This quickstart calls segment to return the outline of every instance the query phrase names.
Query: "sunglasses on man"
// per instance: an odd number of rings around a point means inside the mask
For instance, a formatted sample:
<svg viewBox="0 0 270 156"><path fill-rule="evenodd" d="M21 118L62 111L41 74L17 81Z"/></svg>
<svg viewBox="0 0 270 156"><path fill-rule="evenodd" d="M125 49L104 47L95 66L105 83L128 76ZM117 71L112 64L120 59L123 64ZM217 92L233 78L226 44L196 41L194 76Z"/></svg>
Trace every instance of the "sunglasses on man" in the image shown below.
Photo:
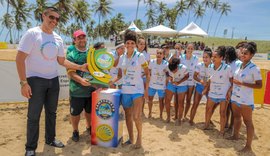
<svg viewBox="0 0 270 156"><path fill-rule="evenodd" d="M48 16L50 20L57 20L55 21L59 22L60 18L56 17L52 15L50 15Z"/></svg>

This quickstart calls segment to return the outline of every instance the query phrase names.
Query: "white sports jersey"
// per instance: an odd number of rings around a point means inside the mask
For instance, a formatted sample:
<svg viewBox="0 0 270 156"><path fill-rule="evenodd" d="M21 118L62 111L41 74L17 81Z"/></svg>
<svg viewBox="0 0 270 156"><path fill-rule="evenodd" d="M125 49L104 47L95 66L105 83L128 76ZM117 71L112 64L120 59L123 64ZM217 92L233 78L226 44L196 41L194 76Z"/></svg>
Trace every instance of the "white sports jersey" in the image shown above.
<svg viewBox="0 0 270 156"><path fill-rule="evenodd" d="M118 75L118 68L114 67L113 66L110 70L110 72L109 72L112 77L111 76L111 80L114 80ZM121 57L117 55L119 54L115 51L112 51L111 53L113 56L115 61L118 57ZM115 84L117 85L121 85L122 83L122 79L118 80Z"/></svg>
<svg viewBox="0 0 270 156"><path fill-rule="evenodd" d="M138 52L135 50L132 55L131 58L127 58L127 54L125 53L124 55L120 56L120 59L117 68L121 68L122 70L122 93L127 94L141 93L142 95L144 92L144 87L143 80L141 76L142 65L146 63L145 57L144 57L142 53Z"/></svg>
<svg viewBox="0 0 270 156"><path fill-rule="evenodd" d="M255 83L255 81L260 80L262 80L262 76L261 75L260 70L253 62L249 62L243 69L240 65L240 67L239 69L238 67L233 76L234 78L235 79L241 82L250 83ZM253 105L254 103L253 88L250 88L245 86L241 86L234 84L233 85L232 100L237 102L238 103L246 105Z"/></svg>
<svg viewBox="0 0 270 156"><path fill-rule="evenodd" d="M162 90L166 89L166 75L165 71L168 65L168 62L164 60L162 60L161 64L157 64L157 60L156 59L152 59L150 62L149 67L150 70L151 68L151 74L149 87L156 89L160 89Z"/></svg>
<svg viewBox="0 0 270 156"><path fill-rule="evenodd" d="M205 81L206 82L209 78L210 77L209 73L209 69L210 65L209 64L207 68L203 62L201 62L199 63L195 66L195 72L199 73L198 74L197 77L200 79ZM196 81L196 83L201 84L200 82Z"/></svg>
<svg viewBox="0 0 270 156"><path fill-rule="evenodd" d="M209 97L214 98L220 98L218 99L226 98L226 96L227 92L231 85L230 81L228 80L233 77L232 76L231 67L227 64L223 62L222 62L220 66L215 70L214 68L214 64L211 64L209 68L210 80L210 84Z"/></svg>
<svg viewBox="0 0 270 156"><path fill-rule="evenodd" d="M195 84L195 80L194 82L193 76L195 71L195 67L198 63L198 57L194 55L193 54L190 60L187 60L186 58L186 54L183 54L181 58L180 56L181 64L184 64L187 68L189 73L189 77L187 81L187 85L190 86L194 86Z"/></svg>
<svg viewBox="0 0 270 156"><path fill-rule="evenodd" d="M26 65L26 78L36 76L49 79L56 77L58 74L57 70L58 68L58 64L57 57L64 57L64 49L63 42L60 36L58 35L54 32L52 34L48 34L43 32L40 27L36 27L29 29L23 36L19 44L18 50L28 54L28 56L25 61Z"/></svg>
<svg viewBox="0 0 270 156"><path fill-rule="evenodd" d="M178 69L176 73L174 73L169 70L168 69L169 73L169 75L174 79L172 80L173 82L177 81L175 82L179 81L184 78L187 73L188 75L188 71L186 66L182 64L179 64L178 67ZM187 84L186 85L187 80L183 82L178 85L179 86L186 86Z"/></svg>
<svg viewBox="0 0 270 156"><path fill-rule="evenodd" d="M242 63L240 60L236 60L234 61L229 64L231 68L233 74L241 65Z"/></svg>

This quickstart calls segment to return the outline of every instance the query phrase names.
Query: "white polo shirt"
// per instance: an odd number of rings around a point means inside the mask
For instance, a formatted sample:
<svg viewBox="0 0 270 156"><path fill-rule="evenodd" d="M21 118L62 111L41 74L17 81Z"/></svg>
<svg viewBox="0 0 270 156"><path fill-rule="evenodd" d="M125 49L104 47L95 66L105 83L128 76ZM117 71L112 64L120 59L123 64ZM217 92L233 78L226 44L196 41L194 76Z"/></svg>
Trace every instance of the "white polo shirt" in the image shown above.
<svg viewBox="0 0 270 156"><path fill-rule="evenodd" d="M157 59L153 59L150 61L149 68L151 70L151 74L149 87L154 88L152 89L157 89L162 90L166 89L166 75L165 71L168 65L168 62L166 60L162 60L161 64L157 64Z"/></svg>
<svg viewBox="0 0 270 156"><path fill-rule="evenodd" d="M223 62L222 62L220 66L215 70L214 68L214 64L211 64L209 68L210 80L210 84L209 97L213 98L224 99L226 98L226 95L228 90L231 85L229 79L232 78L232 74L231 67L227 64Z"/></svg>
<svg viewBox="0 0 270 156"><path fill-rule="evenodd" d="M141 78L142 65L146 63L145 57L144 57L142 53L138 52L135 50L132 55L131 58L127 58L127 54L126 53L121 56L120 57L119 62L117 68L121 68L122 70L122 93L127 94L132 94L139 93L143 94L144 92L144 86L142 76Z"/></svg>
<svg viewBox="0 0 270 156"><path fill-rule="evenodd" d="M54 32L51 34L44 33L39 26L30 29L24 34L20 41L19 45L18 50L28 54L28 55L25 61L26 67L26 76L27 78L35 76L43 78L50 79L58 76L58 64L57 57L64 57L64 49L63 42L60 36L58 35Z"/></svg>
<svg viewBox="0 0 270 156"><path fill-rule="evenodd" d="M249 62L244 68L240 66L235 72L233 76L234 78L235 79L241 82L250 83L255 83L255 81L260 80L262 80L262 78L260 70L253 62ZM254 103L254 101L253 88L251 88L244 86L241 85L241 86L234 84L233 85L232 100L237 102L238 103L246 105L253 105Z"/></svg>
<svg viewBox="0 0 270 156"><path fill-rule="evenodd" d="M189 73L189 77L186 83L189 86L194 86L195 84L195 80L194 82L193 76L195 71L195 67L198 63L198 57L194 55L192 55L190 60L187 60L186 58L186 54L183 54L181 58L180 56L180 63L185 65L187 68Z"/></svg>
<svg viewBox="0 0 270 156"><path fill-rule="evenodd" d="M236 60L234 61L229 64L231 68L233 74L241 65L242 63L240 60Z"/></svg>
<svg viewBox="0 0 270 156"><path fill-rule="evenodd" d="M187 74L189 73L186 66L182 64L179 64L178 67L178 69L176 73L174 73L169 70L168 69L169 73L169 74L173 79L171 83L173 82L177 82L184 78L186 74ZM178 86L186 86L187 84L187 80L177 85Z"/></svg>
<svg viewBox="0 0 270 156"><path fill-rule="evenodd" d="M209 78L209 69L210 65L209 64L207 68L203 62L201 62L199 63L195 66L195 72L199 73L198 74L197 77L200 79L205 81L206 82ZM197 84L201 84L200 82L196 81Z"/></svg>

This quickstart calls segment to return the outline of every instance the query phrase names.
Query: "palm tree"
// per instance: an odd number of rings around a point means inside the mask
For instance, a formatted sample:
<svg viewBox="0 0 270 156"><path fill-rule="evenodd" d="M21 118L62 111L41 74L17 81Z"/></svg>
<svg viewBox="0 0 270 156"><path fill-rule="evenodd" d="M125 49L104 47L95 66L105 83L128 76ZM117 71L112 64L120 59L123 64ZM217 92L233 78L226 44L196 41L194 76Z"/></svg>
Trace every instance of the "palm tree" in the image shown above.
<svg viewBox="0 0 270 156"><path fill-rule="evenodd" d="M78 23L80 23L81 28L82 26L82 25L86 23L86 21L90 19L90 11L89 9L90 5L86 2L84 1L86 0L77 0L73 3L74 13L74 17Z"/></svg>
<svg viewBox="0 0 270 156"><path fill-rule="evenodd" d="M18 32L17 33L18 37L17 35L17 40L19 40L20 32L23 28L23 24L27 23L27 18L31 18L31 14L30 13L32 9L29 7L28 6L27 1L23 0L21 0L14 3L13 4L14 11L11 12L14 14L15 20L15 28L16 28Z"/></svg>
<svg viewBox="0 0 270 156"><path fill-rule="evenodd" d="M47 0L36 0L36 4L32 7L35 8L34 13L34 17L36 21L41 22L41 16L43 11L46 6L48 6L48 4Z"/></svg>
<svg viewBox="0 0 270 156"><path fill-rule="evenodd" d="M138 19L135 21L134 22L139 29L141 30L145 29L145 25L143 21L140 19Z"/></svg>
<svg viewBox="0 0 270 156"><path fill-rule="evenodd" d="M184 14L187 7L186 1L184 0L180 0L178 1L177 1L176 5L174 6L176 7L174 7L177 12L177 18L176 16L177 20L177 27L180 20L180 16L181 18L183 14Z"/></svg>
<svg viewBox="0 0 270 156"><path fill-rule="evenodd" d="M213 2L212 1L214 0L203 0L202 3L202 4L204 7L205 9L205 13L206 11L206 10L212 6ZM201 19L200 26L201 26L203 19L203 15Z"/></svg>
<svg viewBox="0 0 270 156"><path fill-rule="evenodd" d="M231 11L231 5L230 7L229 3L225 2L226 3L222 3L220 6L220 16L217 23L214 34L214 38L215 37L218 26L220 22L222 16L225 15L227 16L229 11L230 13Z"/></svg>
<svg viewBox="0 0 270 156"><path fill-rule="evenodd" d="M135 21L136 21L138 16L139 4L141 0L137 0L137 5L136 12Z"/></svg>
<svg viewBox="0 0 270 156"><path fill-rule="evenodd" d="M201 4L198 4L197 8L195 10L195 14L194 14L196 18L195 21L196 24L197 19L201 18L201 20L205 13L205 10Z"/></svg>
<svg viewBox="0 0 270 156"><path fill-rule="evenodd" d="M93 6L95 11L95 14L98 14L99 21L98 22L98 33L100 36L100 19L103 18L104 18L108 15L106 14L110 14L113 9L109 6L112 4L111 0L99 0L95 2L94 2Z"/></svg>
<svg viewBox="0 0 270 156"><path fill-rule="evenodd" d="M147 23L146 24L147 28L154 26L156 17L156 14L154 9L150 8L151 9L147 10L146 15L148 18L147 19Z"/></svg>
<svg viewBox="0 0 270 156"><path fill-rule="evenodd" d="M65 25L68 21L71 14L74 9L71 1L73 0L60 0L53 5L57 8L58 8L60 16L61 16L59 24L60 23L64 23Z"/></svg>
<svg viewBox="0 0 270 156"><path fill-rule="evenodd" d="M157 2L156 0L144 0L144 2L146 5L147 12L146 12L145 16L147 16L147 28L151 27L155 24L156 14L156 10L155 12L156 8Z"/></svg>
<svg viewBox="0 0 270 156"><path fill-rule="evenodd" d="M165 18L165 14L167 9L167 5L165 3L161 2L159 2L158 5L158 9L157 9L160 14L159 15L156 22L157 22L158 25L163 24L164 26Z"/></svg>
<svg viewBox="0 0 270 156"><path fill-rule="evenodd" d="M11 14L7 13L3 15L2 25L9 30L5 39L6 42L8 34L10 35L10 42L13 42L11 33L11 29L14 25L14 18L15 17L11 16Z"/></svg>
<svg viewBox="0 0 270 156"><path fill-rule="evenodd" d="M188 14L187 25L189 22L190 18L190 14L191 10L195 8L195 7L198 3L198 1L196 0L186 0L187 4L187 8L185 9L188 9Z"/></svg>
<svg viewBox="0 0 270 156"><path fill-rule="evenodd" d="M177 10L175 9L177 8L173 8L171 9L167 9L166 12L166 16L165 14L166 19L168 22L169 27L173 29L177 28L176 27L176 21L178 14Z"/></svg>
<svg viewBox="0 0 270 156"><path fill-rule="evenodd" d="M219 0L213 0L212 3L211 7L212 9L212 10L209 22L208 23L207 30L207 34L209 31L210 25L214 11L218 11L220 4Z"/></svg>

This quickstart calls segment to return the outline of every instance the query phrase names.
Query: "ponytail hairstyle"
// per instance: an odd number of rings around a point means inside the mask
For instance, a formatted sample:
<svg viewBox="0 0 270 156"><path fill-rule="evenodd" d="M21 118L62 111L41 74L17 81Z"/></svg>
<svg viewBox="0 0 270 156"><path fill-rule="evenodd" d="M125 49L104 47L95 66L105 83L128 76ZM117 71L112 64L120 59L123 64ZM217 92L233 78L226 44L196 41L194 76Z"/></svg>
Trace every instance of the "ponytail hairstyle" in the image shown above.
<svg viewBox="0 0 270 156"><path fill-rule="evenodd" d="M178 67L178 66L180 63L180 59L178 58L173 58L171 62L170 64L169 62L169 66L168 66L170 71L175 71Z"/></svg>
<svg viewBox="0 0 270 156"><path fill-rule="evenodd" d="M220 46L214 51L218 53L217 54L221 57L223 57L224 60L225 58L226 47L224 46Z"/></svg>
<svg viewBox="0 0 270 156"><path fill-rule="evenodd" d="M225 63L232 63L234 61L238 58L237 55L235 48L232 46L227 46L226 49L225 54L225 58L223 59L227 62Z"/></svg>
<svg viewBox="0 0 270 156"><path fill-rule="evenodd" d="M246 51L248 51L252 54L254 55L257 51L257 44L254 42L249 42L247 43L242 47L248 50Z"/></svg>
<svg viewBox="0 0 270 156"><path fill-rule="evenodd" d="M204 49L204 53L208 54L208 55L211 59L212 55L212 51L211 48L208 48L208 47Z"/></svg>

